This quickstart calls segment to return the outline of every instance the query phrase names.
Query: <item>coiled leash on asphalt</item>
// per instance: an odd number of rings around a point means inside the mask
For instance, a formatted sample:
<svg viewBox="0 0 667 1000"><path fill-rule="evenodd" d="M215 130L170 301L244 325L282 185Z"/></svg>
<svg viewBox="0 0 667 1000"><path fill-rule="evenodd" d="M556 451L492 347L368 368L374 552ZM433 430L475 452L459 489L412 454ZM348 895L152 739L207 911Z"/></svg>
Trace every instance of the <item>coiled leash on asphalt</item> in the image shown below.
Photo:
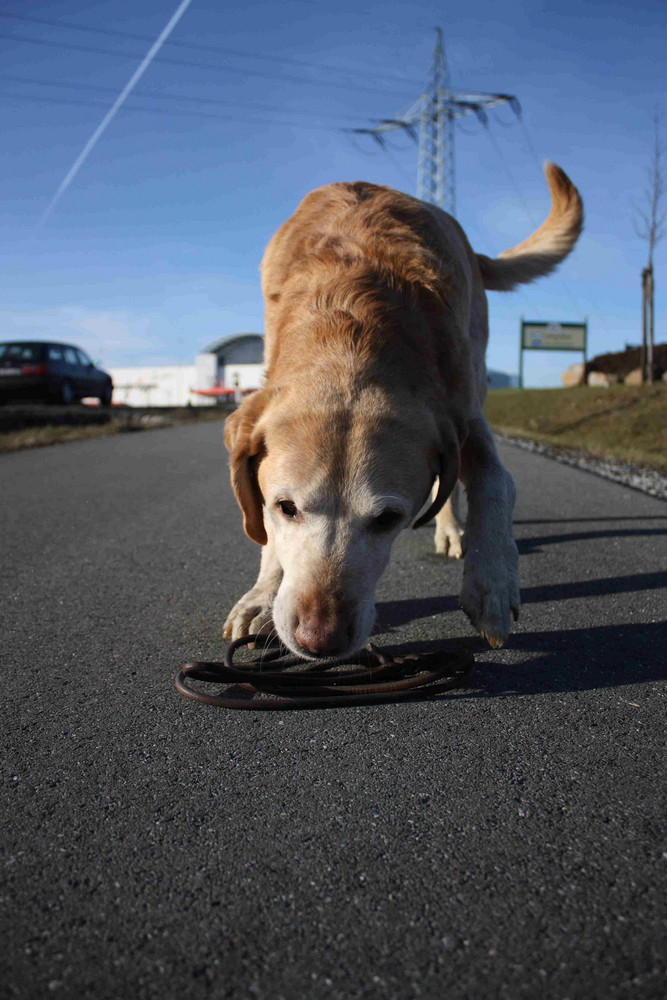
<svg viewBox="0 0 667 1000"><path fill-rule="evenodd" d="M392 658L371 644L350 658L306 661L296 655L287 655L280 644L266 642L263 636L251 635L236 640L226 649L224 662L197 661L186 664L175 677L175 686L182 695L208 705L236 709L269 710L314 708L402 701L425 695L436 695L460 686L474 666L474 656L468 651L436 652ZM233 661L237 649L252 643L259 648L259 656L236 667ZM225 685L222 694L210 694L189 686L192 680Z"/></svg>

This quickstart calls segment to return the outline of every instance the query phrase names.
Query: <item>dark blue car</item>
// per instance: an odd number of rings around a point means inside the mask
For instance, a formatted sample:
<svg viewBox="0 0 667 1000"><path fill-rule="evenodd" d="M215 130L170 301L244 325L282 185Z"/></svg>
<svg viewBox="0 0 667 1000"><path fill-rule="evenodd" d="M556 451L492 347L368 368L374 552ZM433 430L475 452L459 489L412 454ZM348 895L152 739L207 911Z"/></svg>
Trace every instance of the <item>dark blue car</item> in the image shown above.
<svg viewBox="0 0 667 1000"><path fill-rule="evenodd" d="M67 404L74 403L85 397L97 397L102 405L111 405L113 386L111 377L96 366L80 348L65 343L29 341L11 341L0 343L0 403L12 400L39 400L43 402Z"/></svg>

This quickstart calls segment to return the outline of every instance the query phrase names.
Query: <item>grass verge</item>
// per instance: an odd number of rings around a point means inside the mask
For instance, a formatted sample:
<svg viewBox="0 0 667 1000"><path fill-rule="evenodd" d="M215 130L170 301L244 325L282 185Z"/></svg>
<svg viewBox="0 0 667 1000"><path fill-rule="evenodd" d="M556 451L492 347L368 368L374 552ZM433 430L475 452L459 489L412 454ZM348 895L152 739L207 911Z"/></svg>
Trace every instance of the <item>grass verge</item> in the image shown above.
<svg viewBox="0 0 667 1000"><path fill-rule="evenodd" d="M0 453L109 436L126 433L225 419L229 410L216 407L183 407L167 413L152 414L144 412L136 413L124 410L106 424L49 424L41 426L29 427L0 434Z"/></svg>
<svg viewBox="0 0 667 1000"><path fill-rule="evenodd" d="M649 467L667 474L667 384L661 383L653 387L611 386L607 388L580 387L569 389L492 390L489 394L485 410L492 427L499 433L583 452L594 457L613 457L632 464ZM212 420L223 420L227 413L223 408L185 407L168 413L152 414L124 411L108 423L100 425L47 425L0 433L0 453L124 433Z"/></svg>
<svg viewBox="0 0 667 1000"><path fill-rule="evenodd" d="M667 474L667 384L661 383L651 386L578 387L567 389L507 389L490 391L484 411L492 427L498 433L579 451L595 457L612 457L631 464L649 467Z"/></svg>

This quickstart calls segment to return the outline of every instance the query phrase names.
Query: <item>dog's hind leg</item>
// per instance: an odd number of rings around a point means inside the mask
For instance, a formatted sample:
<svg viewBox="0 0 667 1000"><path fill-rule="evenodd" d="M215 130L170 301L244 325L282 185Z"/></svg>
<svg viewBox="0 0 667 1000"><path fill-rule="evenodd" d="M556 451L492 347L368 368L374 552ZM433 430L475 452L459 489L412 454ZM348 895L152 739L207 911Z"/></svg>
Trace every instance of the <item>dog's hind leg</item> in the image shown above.
<svg viewBox="0 0 667 1000"><path fill-rule="evenodd" d="M463 546L462 542L463 530L459 517L459 484L457 483L446 503L436 516L435 535L435 550L437 554L460 560L463 555Z"/></svg>

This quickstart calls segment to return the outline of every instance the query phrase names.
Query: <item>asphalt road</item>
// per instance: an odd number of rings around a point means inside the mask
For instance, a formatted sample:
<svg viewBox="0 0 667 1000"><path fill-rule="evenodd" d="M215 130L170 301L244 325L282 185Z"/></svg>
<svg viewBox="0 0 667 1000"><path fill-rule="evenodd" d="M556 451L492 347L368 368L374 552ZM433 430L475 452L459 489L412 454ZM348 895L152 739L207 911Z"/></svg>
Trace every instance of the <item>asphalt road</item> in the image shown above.
<svg viewBox="0 0 667 1000"><path fill-rule="evenodd" d="M171 676L185 659L220 657L219 631L229 606L255 579L257 547L243 538L227 479L220 424L134 434L0 456L2 540L3 859L0 995L13 998L259 998L263 1000L392 1000L665 998L666 867L665 735L667 659L664 627L667 506L658 500L526 452L502 448L520 489L515 526L521 553L524 608L509 648L494 653L475 640L456 600L461 568L431 555L431 528L403 534L379 591L380 641L395 647L471 641L479 653L469 688L440 701L282 713L232 712L194 704L175 693Z"/></svg>

